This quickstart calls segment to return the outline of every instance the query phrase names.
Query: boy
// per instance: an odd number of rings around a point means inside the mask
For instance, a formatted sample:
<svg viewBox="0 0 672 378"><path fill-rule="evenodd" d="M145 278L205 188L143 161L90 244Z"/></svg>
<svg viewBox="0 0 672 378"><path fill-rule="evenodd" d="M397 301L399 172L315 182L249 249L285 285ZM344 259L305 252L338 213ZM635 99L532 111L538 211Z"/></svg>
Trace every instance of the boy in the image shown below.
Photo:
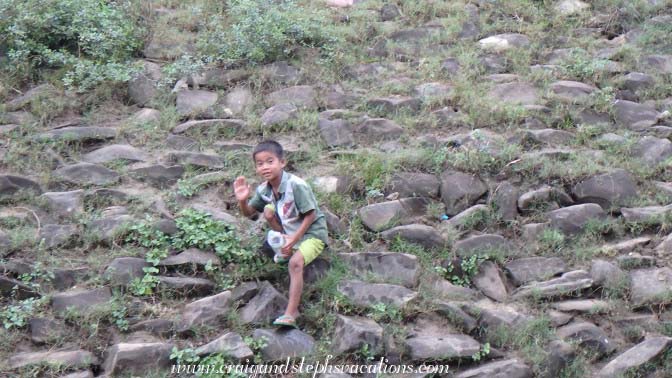
<svg viewBox="0 0 672 378"><path fill-rule="evenodd" d="M250 187L243 176L238 177L233 184L235 195L242 213L249 218L259 212L264 212L264 217L272 229L283 233L285 244L282 249L283 262L289 260L290 283L288 304L285 313L274 321L273 325L296 327L296 319L299 315L298 308L303 286L303 268L317 257L327 245L327 229L325 217L318 207L315 197L310 187L304 180L283 170L286 164L282 147L277 141L267 140L255 146L252 155L257 174L267 180L258 186L252 198L248 200L250 193Z"/></svg>

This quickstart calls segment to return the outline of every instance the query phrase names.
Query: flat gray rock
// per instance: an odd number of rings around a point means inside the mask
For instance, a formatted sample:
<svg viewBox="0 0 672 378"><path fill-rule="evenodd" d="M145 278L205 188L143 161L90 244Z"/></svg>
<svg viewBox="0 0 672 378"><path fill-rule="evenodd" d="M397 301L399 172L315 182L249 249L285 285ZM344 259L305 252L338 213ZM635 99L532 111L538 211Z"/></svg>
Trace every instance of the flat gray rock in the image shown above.
<svg viewBox="0 0 672 378"><path fill-rule="evenodd" d="M463 372L456 375L455 378L530 378L534 377L532 369L523 362L517 359L510 359L506 360L491 362L484 364L480 366Z"/></svg>
<svg viewBox="0 0 672 378"><path fill-rule="evenodd" d="M513 299L519 299L529 297L549 298L554 297L568 295L575 293L592 286L593 282L588 272L581 270L577 270L564 273L561 277L556 278L546 281L533 283L520 287L513 295Z"/></svg>
<svg viewBox="0 0 672 378"><path fill-rule="evenodd" d="M111 285L120 286L128 285L135 279L142 279L145 274L142 268L149 267L149 263L144 258L130 257L118 257L113 260L106 269L103 275L104 279L109 281Z"/></svg>
<svg viewBox="0 0 672 378"><path fill-rule="evenodd" d="M361 307L368 307L380 303L400 308L403 307L417 296L417 292L413 291L401 286L386 284L375 284L359 281L351 280L347 280L342 282L338 285L337 290L346 297L354 304Z"/></svg>
<svg viewBox="0 0 672 378"><path fill-rule="evenodd" d="M446 212L449 216L453 216L475 204L476 201L488 192L488 188L482 180L476 176L451 170L446 170L441 174L440 179L441 182L440 191L441 198L446 207Z"/></svg>
<svg viewBox="0 0 672 378"><path fill-rule="evenodd" d="M159 262L157 266L175 267L173 266L187 265L185 266L196 265L202 267L208 264L208 262L213 265L221 265L221 262L219 258L215 253L207 251L203 251L196 248L190 248L176 255L171 256Z"/></svg>
<svg viewBox="0 0 672 378"><path fill-rule="evenodd" d="M374 320L359 316L349 317L350 316L337 315L331 348L336 355L356 351L363 347L364 345L368 345L369 350L376 354L380 353L383 349L383 328L374 321Z"/></svg>
<svg viewBox="0 0 672 378"><path fill-rule="evenodd" d="M149 159L149 155L138 148L129 145L115 144L106 146L83 155L82 156L83 161L95 164L99 164L106 163L117 160L138 161L145 161Z"/></svg>
<svg viewBox="0 0 672 378"><path fill-rule="evenodd" d="M214 154L185 151L172 151L167 154L168 161L185 165L191 165L199 167L214 169L221 169L225 167L223 159L220 155Z"/></svg>
<svg viewBox="0 0 672 378"><path fill-rule="evenodd" d="M609 378L618 376L625 373L631 369L636 369L641 367L646 364L650 363L667 351L672 343L672 338L668 337L651 337L629 349L613 359L599 371L597 377L602 378Z"/></svg>
<svg viewBox="0 0 672 378"><path fill-rule="evenodd" d="M393 252L365 252L361 253L340 253L339 256L347 265L349 265L355 274L366 276L367 274L371 274L389 283L397 283L410 288L414 287L417 283L419 271L419 264L415 255Z"/></svg>
<svg viewBox="0 0 672 378"><path fill-rule="evenodd" d="M111 290L107 287L103 287L101 288L88 290L84 289L76 289L51 295L51 305L54 312L63 313L72 309L78 312L83 313L90 311L93 306L106 304L108 302L112 299Z"/></svg>
<svg viewBox="0 0 672 378"><path fill-rule="evenodd" d="M544 280L557 275L566 271L566 265L562 259L555 257L551 258L541 257L530 257L513 260L505 265L505 269L511 278L514 285L518 286L533 281Z"/></svg>
<svg viewBox="0 0 672 378"><path fill-rule="evenodd" d="M171 131L175 134L192 133L192 132L211 135L230 134L236 133L245 127L245 121L238 119L209 119L205 120L194 120L185 122L174 127Z"/></svg>
<svg viewBox="0 0 672 378"><path fill-rule="evenodd" d="M413 218L423 216L426 212L426 206L428 201L422 198L404 198L404 199L385 202L368 205L360 208L358 212L364 225L369 229L376 232L385 230L398 225L403 224L412 223Z"/></svg>
<svg viewBox="0 0 672 378"><path fill-rule="evenodd" d="M661 268L630 270L630 280L631 284L630 291L630 300L634 306L641 306L649 304L657 304L667 302L672 294L672 269L665 267Z"/></svg>
<svg viewBox="0 0 672 378"><path fill-rule="evenodd" d="M444 334L437 334L431 335L425 334L408 338L403 342L409 353L409 357L415 361L432 359L432 360L455 359L470 357L480 350L480 344L475 340L469 336L461 334L454 334L446 333Z"/></svg>
<svg viewBox="0 0 672 378"><path fill-rule="evenodd" d="M99 165L87 163L79 163L58 168L52 172L55 180L67 183L72 185L85 186L89 185L98 186L108 185L116 183L120 180L120 176L117 172Z"/></svg>
<svg viewBox="0 0 672 378"><path fill-rule="evenodd" d="M289 102L300 108L307 109L317 109L317 94L315 90L312 86L304 85L294 86L278 90L268 94L265 98L266 103L271 106Z"/></svg>
<svg viewBox="0 0 672 378"><path fill-rule="evenodd" d="M34 365L44 365L48 364L71 368L77 368L86 367L99 364L98 358L90 352L83 350L72 350L68 351L54 351L32 352L14 354L10 356L7 362L10 369L17 369Z"/></svg>
<svg viewBox="0 0 672 378"><path fill-rule="evenodd" d="M551 211L548 215L552 227L561 230L564 234L574 235L580 233L588 222L597 220L597 221L606 219L607 216L601 206L591 203L583 204L570 206Z"/></svg>
<svg viewBox="0 0 672 378"><path fill-rule="evenodd" d="M486 296L496 301L503 302L508 298L508 293L504 277L496 264L490 261L483 261L478 268L478 272L472 279L474 286L480 290Z"/></svg>
<svg viewBox="0 0 672 378"><path fill-rule="evenodd" d="M577 342L579 346L588 349L597 353L601 356L608 355L616 350L616 344L609 339L604 331L592 323L584 322L575 322L557 329L556 334L562 339L566 341L573 341Z"/></svg>
<svg viewBox="0 0 672 378"><path fill-rule="evenodd" d="M255 356L253 352L238 333L233 332L229 332L206 344L195 349L195 353L200 356L210 355L212 354L219 353L224 356L231 357L239 361L243 361L247 359L251 359Z"/></svg>
<svg viewBox="0 0 672 378"><path fill-rule="evenodd" d="M215 289L215 284L211 281L203 278L187 277L176 277L158 276L159 281L158 286L161 289L171 291L187 297L201 296L210 294Z"/></svg>
<svg viewBox="0 0 672 378"><path fill-rule="evenodd" d="M380 237L389 242L397 238L398 237L407 242L421 245L428 249L441 248L446 245L446 240L436 229L430 226L422 224L408 224L410 225L397 226L382 232Z"/></svg>
<svg viewBox="0 0 672 378"><path fill-rule="evenodd" d="M234 302L231 291L225 291L214 295L200 299L186 305L183 310L180 316L176 327L178 332L185 332L196 326L207 326L215 328L219 326L231 309Z"/></svg>
<svg viewBox="0 0 672 378"><path fill-rule="evenodd" d="M261 356L264 361L276 361L305 356L310 354L314 351L315 343L313 337L297 329L291 329L282 328L278 329L254 329L252 336L255 341L260 340L265 340L266 345L261 350Z"/></svg>
<svg viewBox="0 0 672 378"><path fill-rule="evenodd" d="M44 132L36 135L35 138L38 141L52 141L75 142L83 143L88 142L98 142L110 140L116 138L118 132L117 129L108 127L84 126L69 126Z"/></svg>
<svg viewBox="0 0 672 378"><path fill-rule="evenodd" d="M572 191L578 202L585 203L596 203L608 210L612 206L621 206L626 205L628 201L636 197L638 193L636 183L632 175L628 172L622 169L617 169L609 173L597 175L589 178L579 183L573 187Z"/></svg>
<svg viewBox="0 0 672 378"><path fill-rule="evenodd" d="M102 367L105 374L113 376L124 373L141 374L145 374L157 369L168 369L171 365L170 355L174 345L170 343L152 342L150 343L121 343L113 345L106 350L104 363Z"/></svg>
<svg viewBox="0 0 672 378"><path fill-rule="evenodd" d="M287 305L287 299L270 284L265 283L260 289L257 295L250 300L239 312L240 320L242 324L266 324L271 322L276 318L284 313Z"/></svg>

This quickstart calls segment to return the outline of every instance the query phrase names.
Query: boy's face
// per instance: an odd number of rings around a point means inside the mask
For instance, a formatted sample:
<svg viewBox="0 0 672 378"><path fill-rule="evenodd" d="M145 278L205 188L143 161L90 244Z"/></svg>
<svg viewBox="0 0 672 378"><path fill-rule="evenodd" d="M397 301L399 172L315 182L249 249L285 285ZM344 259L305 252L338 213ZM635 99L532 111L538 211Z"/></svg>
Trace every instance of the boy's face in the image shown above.
<svg viewBox="0 0 672 378"><path fill-rule="evenodd" d="M280 176L282 171L286 164L284 159L279 159L276 155L271 152L265 151L261 151L256 154L254 158L254 162L256 167L256 173L262 177L266 180L271 181Z"/></svg>

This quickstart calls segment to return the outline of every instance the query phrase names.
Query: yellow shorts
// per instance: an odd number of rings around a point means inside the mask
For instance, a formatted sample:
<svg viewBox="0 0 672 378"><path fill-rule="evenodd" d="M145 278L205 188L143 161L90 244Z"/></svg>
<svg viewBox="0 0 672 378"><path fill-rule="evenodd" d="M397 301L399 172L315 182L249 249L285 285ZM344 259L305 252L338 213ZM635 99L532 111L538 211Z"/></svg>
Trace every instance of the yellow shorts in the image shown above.
<svg viewBox="0 0 672 378"><path fill-rule="evenodd" d="M317 238L308 238L299 245L298 249L304 259L304 265L307 265L312 262L315 258L321 254L325 247L325 243Z"/></svg>

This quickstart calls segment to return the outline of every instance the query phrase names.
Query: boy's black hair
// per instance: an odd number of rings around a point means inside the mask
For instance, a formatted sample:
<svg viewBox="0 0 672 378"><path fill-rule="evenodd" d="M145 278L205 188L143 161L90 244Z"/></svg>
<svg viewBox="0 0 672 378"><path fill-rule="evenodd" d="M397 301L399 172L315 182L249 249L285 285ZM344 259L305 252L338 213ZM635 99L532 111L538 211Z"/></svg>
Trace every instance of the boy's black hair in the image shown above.
<svg viewBox="0 0 672 378"><path fill-rule="evenodd" d="M284 159L284 152L282 147L277 141L271 140L264 140L257 145L254 149L252 155L253 159L255 159L257 153L262 152L270 152L274 154L279 159Z"/></svg>

